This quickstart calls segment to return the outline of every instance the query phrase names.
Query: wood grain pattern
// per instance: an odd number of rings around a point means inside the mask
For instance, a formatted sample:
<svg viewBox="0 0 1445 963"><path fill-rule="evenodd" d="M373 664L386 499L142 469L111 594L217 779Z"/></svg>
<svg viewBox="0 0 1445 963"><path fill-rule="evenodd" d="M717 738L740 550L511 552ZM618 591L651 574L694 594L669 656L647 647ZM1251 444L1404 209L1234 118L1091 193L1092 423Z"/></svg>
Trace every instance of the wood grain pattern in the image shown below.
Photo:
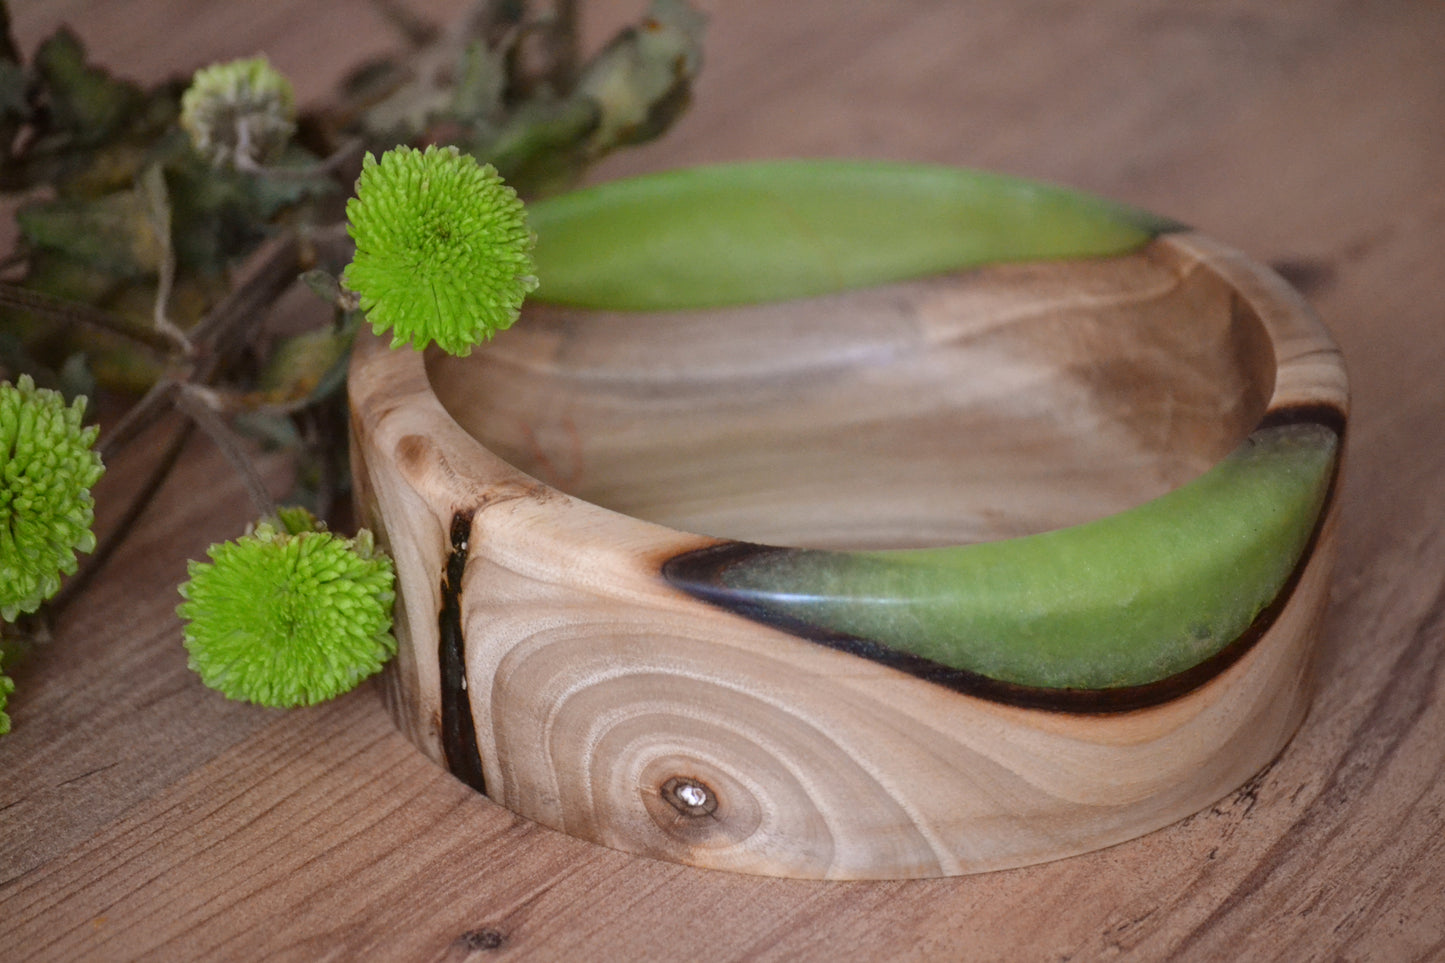
<svg viewBox="0 0 1445 963"><path fill-rule="evenodd" d="M1232 790L1275 756L1308 707L1310 662L1333 559L1334 519L1323 524L1287 596L1228 657L1149 687L1104 692L1092 703L1045 690L979 686L942 690L937 667L861 656L869 647L812 645L773 619L757 620L680 595L664 567L741 530L789 543L905 546L1001 536L987 526L1005 492L1009 528L1032 531L1124 509L1205 469L1260 422L1288 412L1323 411L1342 428L1349 399L1337 351L1308 308L1281 282L1224 247L1193 235L1167 235L1129 258L1003 266L852 295L739 309L629 315L544 311L465 359L392 352L368 338L352 363L353 455L370 518L400 560L407 658L391 679L392 705L405 731L464 780L529 819L614 848L718 869L829 879L954 875L1032 863L1114 844L1188 815ZM1057 709L1112 705L1134 709L1114 716L1059 716ZM519 470L549 470L570 495ZM434 600L439 558L446 557L439 619ZM904 514L879 528L881 501ZM497 434L518 465L489 450Z"/></svg>
<svg viewBox="0 0 1445 963"><path fill-rule="evenodd" d="M463 429L529 475L586 501L675 528L738 539L820 548L942 545L1011 537L1063 527L1125 510L1189 481L1233 449L1269 409L1291 408L1307 396L1346 411L1346 393L1337 359L1297 300L1256 271L1233 270L1237 256L1194 234L1157 244L1137 256L1070 265L1003 265L969 275L966 287L947 277L737 311L613 314L528 307L527 319L473 359L429 358L429 369L443 405ZM1233 316L1234 287L1265 313L1280 354L1261 335L1260 320ZM698 412L706 412L708 431L697 431Z"/></svg>
<svg viewBox="0 0 1445 963"><path fill-rule="evenodd" d="M1349 363L1353 399L1349 475L1341 500L1339 552L1312 711L1277 762L1235 794L1184 822L1109 850L1020 870L931 882L819 883L713 873L621 854L530 824L469 791L410 747L369 690L330 706L283 715L222 701L186 673L172 587L209 541L239 533L247 512L239 487L216 487L221 462L198 444L137 538L62 626L58 641L16 671L15 732L0 743L0 906L9 954L28 959L256 958L567 959L1156 959L1427 960L1445 953L1445 781L1441 781L1445 461L1439 256L1445 231L1438 159L1445 151L1445 13L1425 3L1359 5L1327 0L1275 6L1236 1L1196 8L1165 2L958 4L713 2L707 66L692 114L667 142L607 161L599 177L727 157L860 154L967 164L1058 180L1172 215L1290 272L1329 324ZM11 0L22 43L31 48L55 22L68 18L116 70L149 77L264 48L296 78L307 100L325 96L344 62L390 42L355 4L187 0ZM591 19L593 38L636 9L618 2ZM108 481L121 485L145 471L117 465ZM236 865L256 849L287 858ZM317 24L339 42L317 45Z"/></svg>

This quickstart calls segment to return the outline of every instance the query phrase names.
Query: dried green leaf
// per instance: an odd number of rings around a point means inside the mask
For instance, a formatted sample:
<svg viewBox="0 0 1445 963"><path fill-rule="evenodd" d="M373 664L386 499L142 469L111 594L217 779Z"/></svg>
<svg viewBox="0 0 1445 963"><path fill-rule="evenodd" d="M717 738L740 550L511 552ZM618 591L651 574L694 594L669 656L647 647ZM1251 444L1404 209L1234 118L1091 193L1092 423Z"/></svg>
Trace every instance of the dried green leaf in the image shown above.
<svg viewBox="0 0 1445 963"><path fill-rule="evenodd" d="M429 84L413 82L402 85L368 110L365 123L376 141L405 143L415 139L419 133L427 129L432 119L445 114L451 101L451 93L448 89Z"/></svg>
<svg viewBox="0 0 1445 963"><path fill-rule="evenodd" d="M337 277L329 271L320 268L316 268L304 272L299 279L325 303L338 306L343 296L343 290Z"/></svg>
<svg viewBox="0 0 1445 963"><path fill-rule="evenodd" d="M37 363L58 371L72 354L83 350L99 384L116 390L130 392L145 391L164 370L164 364L152 350L137 346L132 340L97 328L59 324L20 309L0 309L0 331L13 336ZM149 329L156 290L152 278L118 279L52 250L42 249L32 252L24 288L62 300L98 306L142 332ZM220 278L207 285L200 279L191 278L180 281L171 298L172 316L179 321L193 319L223 292ZM27 365L21 368L39 374L41 370Z"/></svg>
<svg viewBox="0 0 1445 963"><path fill-rule="evenodd" d="M594 157L587 145L590 136L600 123L601 112L595 101L579 95L560 102L530 102L514 112L508 124L491 143L477 150L478 156L488 156L501 175L525 197L549 194L572 185Z"/></svg>
<svg viewBox="0 0 1445 963"><path fill-rule="evenodd" d="M452 100L450 111L457 119L473 123L493 123L501 115L503 96L507 81L506 61L502 54L480 41L474 41L467 48L463 56Z"/></svg>
<svg viewBox="0 0 1445 963"><path fill-rule="evenodd" d="M118 80L105 69L87 64L83 45L69 29L61 28L39 47L33 64L49 106L50 126L75 145L97 145L109 139L125 122L127 118L143 99L140 91L133 84Z"/></svg>
<svg viewBox="0 0 1445 963"><path fill-rule="evenodd" d="M256 176L226 168L214 168L187 147L167 168L172 208L172 240L178 268L216 276L249 252L273 230L272 224L285 212L340 191L337 183L324 176L275 178ZM315 162L314 156L293 145L281 154L280 165L306 166Z"/></svg>
<svg viewBox="0 0 1445 963"><path fill-rule="evenodd" d="M320 400L336 390L344 382L346 365L355 329L336 330L328 328L308 331L281 341L272 351L258 380L258 390L250 399L262 405L288 406Z"/></svg>
<svg viewBox="0 0 1445 963"><path fill-rule="evenodd" d="M17 211L16 220L29 245L59 252L80 263L115 277L130 278L155 275L165 251L163 240L157 235L150 213L151 205L141 191L132 189L116 192L94 200L63 198L28 205Z"/></svg>
<svg viewBox="0 0 1445 963"><path fill-rule="evenodd" d="M0 56L0 118L14 119L26 116L28 112L26 97L26 89L27 83L24 70L18 62ZM1 145L8 150L9 144Z"/></svg>
<svg viewBox="0 0 1445 963"><path fill-rule="evenodd" d="M691 83L701 66L701 44L705 18L683 0L654 0L648 16L639 26L623 31L588 64L578 82L577 92L600 105L601 122L588 143L595 155L619 146L640 143L657 137L673 122L689 102Z"/></svg>

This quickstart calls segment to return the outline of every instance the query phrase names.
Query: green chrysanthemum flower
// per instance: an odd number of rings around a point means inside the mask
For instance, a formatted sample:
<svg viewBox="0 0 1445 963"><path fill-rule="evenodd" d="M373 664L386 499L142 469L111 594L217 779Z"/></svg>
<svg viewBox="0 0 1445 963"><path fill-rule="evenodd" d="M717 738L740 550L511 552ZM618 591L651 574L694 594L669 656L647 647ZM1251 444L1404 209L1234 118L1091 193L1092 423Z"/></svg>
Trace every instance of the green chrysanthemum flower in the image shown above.
<svg viewBox="0 0 1445 963"><path fill-rule="evenodd" d="M210 563L190 562L189 581L179 588L185 600L176 610L188 622L184 634L190 666L209 686L234 699L279 707L310 705L344 693L378 671L397 649L391 631L394 575L391 561L375 547L371 533L363 529L352 541L327 533L307 511L288 508L240 539L210 547Z"/></svg>
<svg viewBox="0 0 1445 963"><path fill-rule="evenodd" d="M180 123L190 136L197 151L217 166L243 166L260 164L279 155L294 132L296 112L291 84L263 56L212 65L197 71L190 86L182 96Z"/></svg>
<svg viewBox="0 0 1445 963"><path fill-rule="evenodd" d="M12 679L0 672L0 735L6 735L11 730L11 720L5 710L9 695L14 689L14 684Z"/></svg>
<svg viewBox="0 0 1445 963"><path fill-rule="evenodd" d="M94 551L92 487L104 472L99 455L91 449L99 429L82 427L85 398L77 398L68 406L58 392L36 388L29 375L21 375L16 384L0 384L0 619L11 623L22 613L33 612L59 589L61 578L77 569L76 552Z"/></svg>
<svg viewBox="0 0 1445 963"><path fill-rule="evenodd" d="M354 198L347 205L349 231L356 244L355 258L342 275L344 284L359 295L361 304L378 335L391 328L393 348L409 342L418 350L433 341L452 355L467 356L473 347L514 324L525 296L537 286L531 254L533 241L521 202L493 168L453 149L430 146L424 152L401 146L385 153L380 161L367 154Z"/></svg>

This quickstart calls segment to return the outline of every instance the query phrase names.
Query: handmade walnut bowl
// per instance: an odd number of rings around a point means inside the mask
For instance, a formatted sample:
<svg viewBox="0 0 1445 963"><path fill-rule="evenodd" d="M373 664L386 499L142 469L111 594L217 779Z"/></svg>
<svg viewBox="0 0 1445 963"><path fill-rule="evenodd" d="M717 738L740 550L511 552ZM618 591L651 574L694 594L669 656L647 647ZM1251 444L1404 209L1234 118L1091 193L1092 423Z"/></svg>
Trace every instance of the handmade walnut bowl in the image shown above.
<svg viewBox="0 0 1445 963"><path fill-rule="evenodd" d="M466 359L393 349L369 334L359 338L349 380L357 505L396 558L398 657L387 673L388 704L405 734L437 763L505 807L562 832L637 854L732 871L815 878L930 877L985 871L1068 856L1127 840L1194 813L1241 785L1279 752L1307 712L1313 647L1328 591L1347 388L1339 354L1307 305L1272 272L1193 232L1136 220L1140 235L1090 251L1014 250L1005 264L862 273L866 287L829 293L825 280L728 298L758 272L747 253L772 241L742 232L684 260L722 278L702 301L764 301L703 308L668 290L598 297L602 309L541 304ZM590 212L544 207L534 216L544 297L554 270L562 300L585 303L589 283L556 244L596 226L597 209L627 223L605 276L625 275L628 238L637 235L646 281L667 270L668 240L644 236L667 217L634 210L636 195L603 193ZM829 245L833 226L790 196L786 216L807 244ZM858 278L830 254L819 261L846 286ZM1129 221L1111 209L1087 217Z"/></svg>

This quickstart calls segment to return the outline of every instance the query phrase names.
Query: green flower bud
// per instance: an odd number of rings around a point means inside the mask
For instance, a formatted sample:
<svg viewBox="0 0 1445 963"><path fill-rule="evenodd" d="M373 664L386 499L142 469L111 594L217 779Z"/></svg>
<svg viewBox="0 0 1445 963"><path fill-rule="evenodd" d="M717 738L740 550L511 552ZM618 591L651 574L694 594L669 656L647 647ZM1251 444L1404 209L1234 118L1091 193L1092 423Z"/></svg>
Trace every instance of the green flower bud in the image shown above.
<svg viewBox="0 0 1445 963"><path fill-rule="evenodd" d="M247 167L259 165L278 156L294 132L296 113L292 86L263 56L212 65L197 71L190 86L182 96L180 123L190 136L196 150L217 166Z"/></svg>
<svg viewBox="0 0 1445 963"><path fill-rule="evenodd" d="M514 324L525 296L537 286L531 254L534 238L528 229L521 201L492 168L452 148L429 147L423 152L402 146L385 153L380 161L367 154L354 198L347 205L350 233L356 244L356 256L343 274L343 283L359 295L360 303L377 333L393 330L393 348L410 342L418 351L433 341L452 355L465 356L476 345Z"/></svg>
<svg viewBox="0 0 1445 963"><path fill-rule="evenodd" d="M13 622L20 614L32 612L59 590L61 578L77 569L76 551L94 551L92 487L105 471L98 454L91 449L99 429L81 426L86 400L81 396L68 406L59 392L36 388L29 375L21 375L16 384L0 383L0 621Z"/></svg>
<svg viewBox="0 0 1445 963"><path fill-rule="evenodd" d="M391 631L394 575L391 560L377 549L370 531L363 530L350 540L333 535L301 509L283 509L278 518L260 523L249 535L209 548L210 563L190 562L189 580L179 588L185 601L176 610L188 622L183 633L191 667L207 685L234 699L278 707L315 704L347 691L378 671L397 649Z"/></svg>

